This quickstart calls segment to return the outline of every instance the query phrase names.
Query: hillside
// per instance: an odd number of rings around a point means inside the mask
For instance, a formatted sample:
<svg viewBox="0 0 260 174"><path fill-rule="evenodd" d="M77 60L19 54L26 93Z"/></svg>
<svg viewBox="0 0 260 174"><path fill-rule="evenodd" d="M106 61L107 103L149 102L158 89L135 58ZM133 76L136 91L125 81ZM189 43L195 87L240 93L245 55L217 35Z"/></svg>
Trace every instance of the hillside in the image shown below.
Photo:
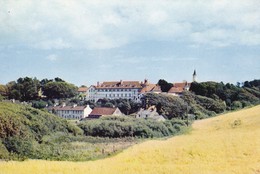
<svg viewBox="0 0 260 174"><path fill-rule="evenodd" d="M96 161L84 162L61 162L39 161L30 160L23 162L0 162L1 174L11 174L19 172L21 174L33 173L37 174L44 173L48 174L61 173L67 174L74 173L80 174L81 173L130 173L185 173L204 174L208 173L212 174L217 173L231 173L240 174L249 173L256 174L260 173L260 138L260 105L252 108L226 114L213 118L197 121L193 125L193 130L189 135L185 135L174 137L164 141L148 141L130 148L118 155L113 157Z"/></svg>
<svg viewBox="0 0 260 174"><path fill-rule="evenodd" d="M55 135L58 135L59 137L78 134L82 131L77 127L70 124L65 120L60 118L45 111L38 110L28 106L4 102L0 102L0 159L13 159L36 158L46 158L53 152L49 149L45 148L51 148L50 144L54 144Z"/></svg>

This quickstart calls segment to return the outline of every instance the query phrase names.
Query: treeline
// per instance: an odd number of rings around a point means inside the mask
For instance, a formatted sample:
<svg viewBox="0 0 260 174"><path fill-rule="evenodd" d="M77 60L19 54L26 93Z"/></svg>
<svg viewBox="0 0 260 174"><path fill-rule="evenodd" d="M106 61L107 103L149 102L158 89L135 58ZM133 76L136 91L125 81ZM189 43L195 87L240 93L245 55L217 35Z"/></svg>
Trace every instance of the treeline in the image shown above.
<svg viewBox="0 0 260 174"><path fill-rule="evenodd" d="M213 82L205 82L199 83L195 82L191 84L190 91L184 91L181 97L178 97L166 94L162 94L148 93L143 96L142 101L142 106L145 107L146 105L150 106L155 105L159 114L163 115L169 119L175 118L180 119L196 119L200 119L216 115L225 112L223 111L235 110L243 108L249 106L256 105L260 103L260 80L255 80L248 82L244 82L242 86L239 84L235 86L235 85L227 83L228 84Z"/></svg>
<svg viewBox="0 0 260 174"><path fill-rule="evenodd" d="M187 128L187 122L180 120L173 119L162 122L160 122L150 119L144 120L146 119L140 119L132 118L124 116L108 116L106 117L102 117L101 119L89 120L82 122L78 125L83 131L86 136L105 137L114 138L131 137L146 138L163 137L178 134L188 129Z"/></svg>
<svg viewBox="0 0 260 174"><path fill-rule="evenodd" d="M0 85L0 92L1 98L18 100L22 102L25 101L38 101L41 99L45 99L43 100L48 101L54 99L58 99L71 98L77 95L77 88L76 86L65 81L59 78L38 80L37 78L32 78L26 77L24 78L20 78L16 81L9 82L8 84L4 85Z"/></svg>
<svg viewBox="0 0 260 174"><path fill-rule="evenodd" d="M252 81L247 81L241 84L239 83L235 85L229 83L225 84L223 83L211 82L193 83L191 84L190 91L191 91L197 95L199 95L207 97L216 100L221 100L225 102L227 111L228 110L233 110L241 108L252 105L255 105L260 103L260 80L256 80Z"/></svg>
<svg viewBox="0 0 260 174"><path fill-rule="evenodd" d="M75 104L80 105L85 105L89 104L91 108L98 107L117 107L126 115L136 113L141 107L145 108L147 104L146 102L148 98L148 105L156 105L158 112L162 115L169 119L174 118L179 118L183 119L187 118L189 113L196 118L202 118L209 114L209 116L224 112L226 110L234 110L253 105L259 104L260 96L260 80L246 81L242 83L237 83L236 85L228 83L227 84L214 82L191 83L190 93L185 91L181 97L176 97L165 94L158 94L148 93L143 96L142 103L137 103L133 101L125 99L100 99L96 102L83 100L77 93L77 87L59 78L38 80L37 78L33 78L25 77L9 83L5 85L0 85L0 101L4 99L15 99L21 101L26 101L31 103L34 108L45 108L46 105L51 106L55 103L61 104L62 103L69 105ZM167 91L174 85L162 79L160 79L157 84L161 87L162 91Z"/></svg>

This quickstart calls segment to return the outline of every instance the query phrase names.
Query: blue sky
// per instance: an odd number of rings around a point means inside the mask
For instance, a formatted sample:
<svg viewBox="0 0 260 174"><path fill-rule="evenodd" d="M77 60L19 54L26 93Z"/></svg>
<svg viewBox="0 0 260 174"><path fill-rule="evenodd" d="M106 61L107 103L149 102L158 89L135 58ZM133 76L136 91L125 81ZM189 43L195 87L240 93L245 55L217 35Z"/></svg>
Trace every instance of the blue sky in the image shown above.
<svg viewBox="0 0 260 174"><path fill-rule="evenodd" d="M191 81L193 70L197 69L198 81L219 81L235 83L247 80L260 79L260 0L254 0L167 0L153 1L97 0L93 1L79 0L72 1L68 0L32 0L12 1L0 0L0 83L5 84L20 77L37 77L38 79L59 77L77 85L89 85L94 84L98 81L123 80L136 80L140 81L146 78L155 83L160 79L164 79L170 82Z"/></svg>

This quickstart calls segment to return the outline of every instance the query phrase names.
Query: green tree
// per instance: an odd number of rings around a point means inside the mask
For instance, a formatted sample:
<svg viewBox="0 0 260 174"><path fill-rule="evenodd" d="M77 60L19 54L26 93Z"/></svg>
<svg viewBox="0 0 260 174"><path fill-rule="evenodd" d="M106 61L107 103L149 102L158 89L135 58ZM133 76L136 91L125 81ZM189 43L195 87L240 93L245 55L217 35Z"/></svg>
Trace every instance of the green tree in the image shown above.
<svg viewBox="0 0 260 174"><path fill-rule="evenodd" d="M165 116L169 119L176 118L184 118L187 113L187 109L189 109L188 104L182 99L178 97L166 94L158 94L152 93L148 93L147 94L146 93L142 99L143 103L144 104L148 104L148 106L150 106L155 105L159 113Z"/></svg>
<svg viewBox="0 0 260 174"><path fill-rule="evenodd" d="M27 101L34 100L38 99L38 92L40 88L40 83L38 79L34 78L24 77L26 78L20 78L15 82L11 82L7 85L9 89L9 98L18 100L23 101Z"/></svg>
<svg viewBox="0 0 260 174"><path fill-rule="evenodd" d="M56 99L71 98L75 96L76 96L77 92L77 87L75 85L65 82L48 82L43 88L43 94L49 99Z"/></svg>
<svg viewBox="0 0 260 174"><path fill-rule="evenodd" d="M171 83L169 83L165 80L164 79L160 79L157 84L161 87L162 92L168 92L171 88L172 86L173 88L173 84Z"/></svg>

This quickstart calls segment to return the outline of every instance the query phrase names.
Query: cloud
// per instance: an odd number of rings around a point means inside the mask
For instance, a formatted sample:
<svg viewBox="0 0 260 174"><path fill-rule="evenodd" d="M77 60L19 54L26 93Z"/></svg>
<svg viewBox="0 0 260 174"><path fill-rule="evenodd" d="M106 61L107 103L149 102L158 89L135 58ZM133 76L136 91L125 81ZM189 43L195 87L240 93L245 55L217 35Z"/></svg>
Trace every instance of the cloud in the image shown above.
<svg viewBox="0 0 260 174"><path fill-rule="evenodd" d="M59 38L58 39L44 40L38 42L33 45L32 46L36 48L45 49L43 50L56 49L63 49L70 48L72 47L70 43L65 42L63 39Z"/></svg>
<svg viewBox="0 0 260 174"><path fill-rule="evenodd" d="M100 0L94 1L82 1L56 0L36 1L34 0L22 1L9 0L11 1L0 1L0 42L19 42L37 49L93 49L91 50L117 48L129 44L145 40L154 40L159 41L164 40L178 42L185 42L189 45L210 45L214 47L218 47L229 46L233 44L242 45L260 45L259 33L260 29L260 10L259 12L260 1L256 0L210 0L200 1L188 0L184 1L180 0L170 1L165 0L148 2L146 1L129 1L113 0L108 2Z"/></svg>
<svg viewBox="0 0 260 174"><path fill-rule="evenodd" d="M53 62L58 60L60 58L55 54L51 54L47 56L46 59Z"/></svg>

